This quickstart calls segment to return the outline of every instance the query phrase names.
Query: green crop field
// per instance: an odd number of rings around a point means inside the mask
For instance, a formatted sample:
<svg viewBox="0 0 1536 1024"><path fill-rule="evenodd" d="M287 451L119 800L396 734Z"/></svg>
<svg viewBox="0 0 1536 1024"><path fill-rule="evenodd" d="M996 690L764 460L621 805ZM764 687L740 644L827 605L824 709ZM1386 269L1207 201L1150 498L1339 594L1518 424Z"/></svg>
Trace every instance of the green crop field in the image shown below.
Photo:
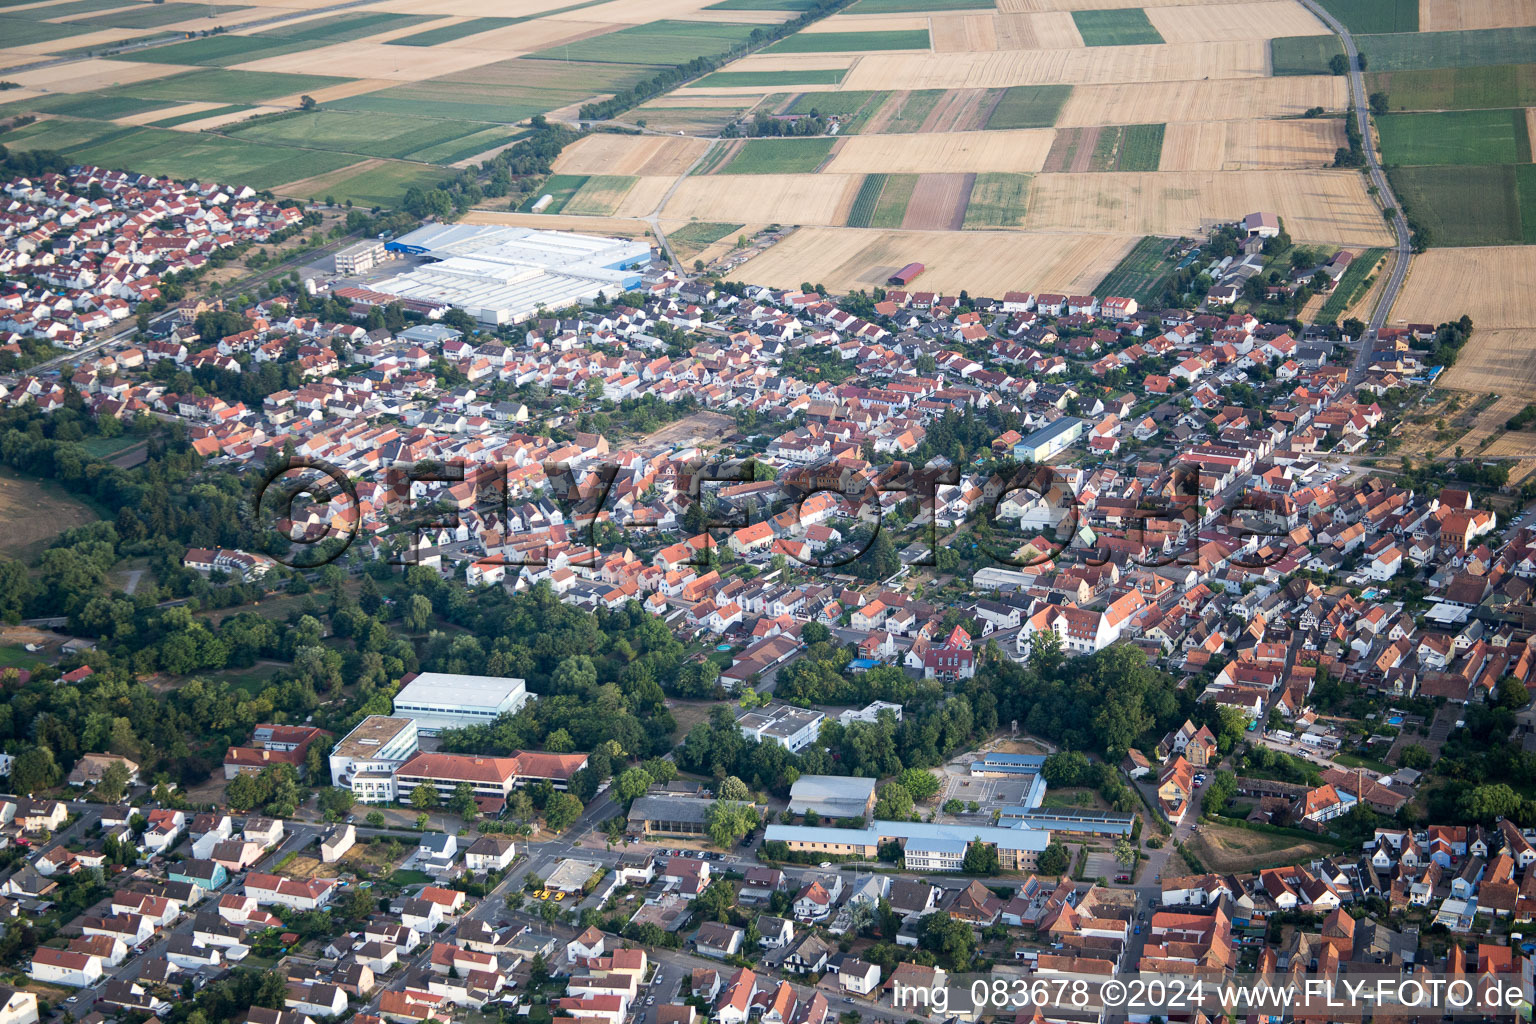
<svg viewBox="0 0 1536 1024"><path fill-rule="evenodd" d="M66 0L66 2L49 4L43 7L32 7L26 10L15 11L5 16L33 20L54 20L71 16L120 8L124 7L123 0ZM38 0L8 0L0 5L0 9L14 7L24 4L35 4Z"/></svg>
<svg viewBox="0 0 1536 1024"><path fill-rule="evenodd" d="M195 121L224 116L246 110L255 109L245 105L235 104L193 112L174 115L148 123L149 126L167 128Z"/></svg>
<svg viewBox="0 0 1536 1024"><path fill-rule="evenodd" d="M1071 92L1071 85L1035 85L1009 87L987 120L986 128L990 130L1052 127Z"/></svg>
<svg viewBox="0 0 1536 1024"><path fill-rule="evenodd" d="M1367 73L1368 91L1387 93L1391 110L1422 111L1476 109L1536 105L1536 63L1527 63L1393 72Z"/></svg>
<svg viewBox="0 0 1536 1024"><path fill-rule="evenodd" d="M609 64L566 64L557 62L513 59L417 82L326 102L327 109L364 111L482 121L489 123L512 123L586 99L596 93L621 92L653 72L648 66Z"/></svg>
<svg viewBox="0 0 1536 1024"><path fill-rule="evenodd" d="M522 212L531 212L533 205L546 194L553 197L552 203L541 212L549 214L559 213L570 200L589 181L589 176L555 174L549 176L542 187L536 190L519 209Z"/></svg>
<svg viewBox="0 0 1536 1024"><path fill-rule="evenodd" d="M1144 236L1096 286L1095 293L1101 296L1113 296L1133 298L1140 304L1147 305L1160 302L1166 281L1171 276L1174 266L1168 255L1172 243L1169 239L1153 236Z"/></svg>
<svg viewBox="0 0 1536 1024"><path fill-rule="evenodd" d="M1471 110L1453 112L1389 114L1377 118L1383 163L1391 165L1466 164L1506 164L1530 162L1530 148L1525 109Z"/></svg>
<svg viewBox="0 0 1536 1024"><path fill-rule="evenodd" d="M927 50L931 48L928 29L908 29L904 30L884 30L857 32L821 32L817 33L799 32L768 46L764 52L789 53L827 53L905 50Z"/></svg>
<svg viewBox="0 0 1536 1024"><path fill-rule="evenodd" d="M1510 28L1420 33L1403 33L1356 36L1357 47L1366 56L1368 70L1389 71L1528 63L1536 60L1536 26Z"/></svg>
<svg viewBox="0 0 1536 1024"><path fill-rule="evenodd" d="M29 112L58 114L71 117L106 120L138 114L169 105L171 101L140 98L122 95L110 95L99 93L62 93L36 97L30 100L21 101L16 105L18 113L23 109Z"/></svg>
<svg viewBox="0 0 1536 1024"><path fill-rule="evenodd" d="M1134 7L1117 9L1072 11L1072 16L1086 46L1154 44L1164 43L1164 39L1148 19L1143 9Z"/></svg>
<svg viewBox="0 0 1536 1024"><path fill-rule="evenodd" d="M1026 214L1029 186L1032 179L1032 174L991 172L977 174L966 207L963 228L976 229L1022 226Z"/></svg>
<svg viewBox="0 0 1536 1024"><path fill-rule="evenodd" d="M1393 188L1408 213L1431 232L1430 244L1434 246L1466 246L1521 243L1524 239L1521 223L1521 203L1517 193L1516 171L1514 165L1462 166L1408 166L1391 168L1389 174Z"/></svg>
<svg viewBox="0 0 1536 1024"><path fill-rule="evenodd" d="M1526 244L1536 244L1536 164L1523 164L1516 166L1517 191L1523 234L1522 240Z"/></svg>
<svg viewBox="0 0 1536 1024"><path fill-rule="evenodd" d="M611 216L638 180L637 176L615 175L592 175L576 193L564 204L562 212L575 215Z"/></svg>
<svg viewBox="0 0 1536 1024"><path fill-rule="evenodd" d="M724 222L693 221L667 234L667 241L679 259L690 259L714 243L741 231L746 225Z"/></svg>
<svg viewBox="0 0 1536 1024"><path fill-rule="evenodd" d="M423 31L419 33L390 40L388 45L431 46L453 41L473 35L502 28L519 23L521 19L492 17L480 17L457 24Z"/></svg>
<svg viewBox="0 0 1536 1024"><path fill-rule="evenodd" d="M846 69L804 69L806 70L752 72L748 71L718 72L706 76L696 84L700 86L729 87L739 86L743 87L793 85L838 84L846 73Z"/></svg>
<svg viewBox="0 0 1536 1024"><path fill-rule="evenodd" d="M444 178L445 172L440 168L411 163L388 161L343 177L339 182L290 194L303 198L324 199L328 196L344 203L349 200L362 207L398 207L405 192L413 186L424 188L436 187Z"/></svg>
<svg viewBox="0 0 1536 1024"><path fill-rule="evenodd" d="M1352 261L1323 305L1316 319L1318 323L1333 324L1353 304L1378 263L1387 252L1386 248L1373 248L1361 253Z"/></svg>
<svg viewBox="0 0 1536 1024"><path fill-rule="evenodd" d="M808 114L814 110L825 116L850 117L860 111L877 92L869 90L852 90L843 92L813 92L799 95L784 112L791 114Z"/></svg>
<svg viewBox="0 0 1536 1024"><path fill-rule="evenodd" d="M167 3L135 4L125 7L119 4L117 10L75 20L69 24L97 28L150 29L206 17L209 9L202 4L169 2ZM246 9L245 7L221 7L217 10L222 14ZM50 17L58 17L53 8L44 8Z"/></svg>
<svg viewBox="0 0 1536 1024"><path fill-rule="evenodd" d="M836 140L830 137L799 139L749 139L734 158L715 173L737 175L758 174L813 173L827 158Z"/></svg>
<svg viewBox="0 0 1536 1024"><path fill-rule="evenodd" d="M84 34L92 30L67 24L57 24L41 21L26 20L16 17L0 17L0 37L8 48L37 44Z"/></svg>
<svg viewBox="0 0 1536 1024"><path fill-rule="evenodd" d="M816 0L721 0L704 8L704 10L753 11L789 11L796 12L808 10Z"/></svg>
<svg viewBox="0 0 1536 1024"><path fill-rule="evenodd" d="M324 45L353 40L438 19L438 15L418 15L383 12L339 13L333 16L301 21L284 26L262 29L257 35L263 38L301 41Z"/></svg>
<svg viewBox="0 0 1536 1024"><path fill-rule="evenodd" d="M523 59L607 62L628 64L681 65L697 57L721 54L745 43L753 30L761 25L662 20L607 33L529 54Z"/></svg>
<svg viewBox="0 0 1536 1024"><path fill-rule="evenodd" d="M296 52L310 48L312 44L301 40L290 40L256 36L243 36L228 34L220 34L112 55L111 60L221 67Z"/></svg>
<svg viewBox="0 0 1536 1024"><path fill-rule="evenodd" d="M356 161L356 157L344 154L301 150L206 134L181 132L143 127L69 152L71 156L85 162L180 178L194 178L244 184L261 189L339 169Z"/></svg>
<svg viewBox="0 0 1536 1024"><path fill-rule="evenodd" d="M506 126L496 126L456 138L405 154L406 159L428 163L448 165L470 158L487 151L510 143L531 133Z"/></svg>
<svg viewBox="0 0 1536 1024"><path fill-rule="evenodd" d="M1272 39L1270 45L1272 74L1276 76L1315 75L1330 74L1329 63L1331 57L1345 53L1338 37L1331 35L1313 35L1315 36L1281 37Z"/></svg>
<svg viewBox="0 0 1536 1024"><path fill-rule="evenodd" d="M896 229L902 226L908 204L915 189L919 176L915 174L891 174L886 176L886 181L872 214L869 226L873 228Z"/></svg>
<svg viewBox="0 0 1536 1024"><path fill-rule="evenodd" d="M844 10L844 14L872 14L933 13L952 11L992 10L996 7L995 0L858 0L852 6Z"/></svg>
<svg viewBox="0 0 1536 1024"><path fill-rule="evenodd" d="M945 90L915 90L905 94L900 107L893 113L884 130L888 134L914 133L918 131L944 94ZM897 102L894 97L888 102Z"/></svg>
<svg viewBox="0 0 1536 1024"><path fill-rule="evenodd" d="M1096 171L1156 171L1159 166L1166 125L1160 123L1106 127L1101 128L1092 158L1092 169Z"/></svg>
<svg viewBox="0 0 1536 1024"><path fill-rule="evenodd" d="M103 121L75 120L40 120L0 135L0 144L16 149L34 149L67 152L82 147L128 134L134 129Z"/></svg>
<svg viewBox="0 0 1536 1024"><path fill-rule="evenodd" d="M860 188L850 209L845 226L854 227L869 227L882 191L886 183L887 174L867 174L861 182Z"/></svg>
<svg viewBox="0 0 1536 1024"><path fill-rule="evenodd" d="M1419 31L1419 0L1321 0L1323 6L1349 30L1351 34L1413 32Z"/></svg>
<svg viewBox="0 0 1536 1024"><path fill-rule="evenodd" d="M229 127L226 131L248 141L351 153L366 156L399 158L414 152L458 140L485 130L486 126L480 123L362 112L317 110L258 119Z"/></svg>
<svg viewBox="0 0 1536 1024"><path fill-rule="evenodd" d="M347 83L350 79L327 76L221 69L212 69L182 73L164 78L121 86L119 91L143 99L191 102L213 102L258 104L263 100L305 93Z"/></svg>

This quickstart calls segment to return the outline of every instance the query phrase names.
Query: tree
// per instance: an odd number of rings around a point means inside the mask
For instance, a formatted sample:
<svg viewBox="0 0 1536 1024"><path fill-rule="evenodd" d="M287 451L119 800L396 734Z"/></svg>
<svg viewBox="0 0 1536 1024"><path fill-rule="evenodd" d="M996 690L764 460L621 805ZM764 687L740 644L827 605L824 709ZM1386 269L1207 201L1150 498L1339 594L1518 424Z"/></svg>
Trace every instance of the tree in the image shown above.
<svg viewBox="0 0 1536 1024"><path fill-rule="evenodd" d="M1432 757L1426 748L1418 744L1408 744L1402 750L1399 756L1399 764L1403 767L1418 770L1422 770L1429 767L1432 762Z"/></svg>
<svg viewBox="0 0 1536 1024"><path fill-rule="evenodd" d="M1349 61L1346 55L1342 54L1335 54L1329 61L1329 68L1331 73L1336 76L1342 76L1348 73L1349 69Z"/></svg>
<svg viewBox="0 0 1536 1024"><path fill-rule="evenodd" d="M408 598L406 609L402 618L402 624L407 631L418 633L424 631L431 620L432 612L432 605L429 599L419 594L413 594Z"/></svg>
<svg viewBox="0 0 1536 1024"><path fill-rule="evenodd" d="M1114 854L1115 858L1122 868L1128 871L1134 866L1138 858L1138 852L1135 846L1129 840L1122 838L1115 843Z"/></svg>
<svg viewBox="0 0 1536 1024"><path fill-rule="evenodd" d="M727 776L718 786L716 795L719 800L742 802L751 800L751 792L743 781L735 776Z"/></svg>
<svg viewBox="0 0 1536 1024"><path fill-rule="evenodd" d="M897 780L907 791L915 801L926 801L937 795L940 787L940 781L931 771L919 768L910 768L901 773Z"/></svg>
<svg viewBox="0 0 1536 1024"><path fill-rule="evenodd" d="M640 766L628 768L616 778L613 788L620 800L628 801L633 800L644 794L653 783L651 776Z"/></svg>
<svg viewBox="0 0 1536 1024"><path fill-rule="evenodd" d="M123 761L113 761L104 770L101 778L96 787L96 795L102 800L108 803L116 803L123 798L132 774Z"/></svg>
<svg viewBox="0 0 1536 1024"><path fill-rule="evenodd" d="M1370 93L1369 102L1371 112L1376 115L1383 115L1387 113L1390 107L1388 94L1381 91Z"/></svg>
<svg viewBox="0 0 1536 1024"><path fill-rule="evenodd" d="M416 815L415 826L418 831L425 831L430 823L430 816L424 811Z"/></svg>
<svg viewBox="0 0 1536 1024"><path fill-rule="evenodd" d="M883 820L903 821L910 819L913 809L913 801L911 793L898 782L891 782L880 788L874 812L875 818Z"/></svg>
<svg viewBox="0 0 1536 1024"><path fill-rule="evenodd" d="M355 801L353 793L348 789L332 786L321 789L317 799L318 807L329 820L336 820L346 815L351 809Z"/></svg>
<svg viewBox="0 0 1536 1024"><path fill-rule="evenodd" d="M983 842L977 837L969 844L962 863L963 870L968 873L992 875L998 873L1000 866L999 858L995 846Z"/></svg>
<svg viewBox="0 0 1536 1024"><path fill-rule="evenodd" d="M711 807L706 817L706 830L713 845L721 849L728 849L761 823L758 814L750 804L720 798Z"/></svg>
<svg viewBox="0 0 1536 1024"><path fill-rule="evenodd" d="M545 825L551 832L561 833L578 819L583 809L580 799L571 794L558 792L549 797L544 809Z"/></svg>
<svg viewBox="0 0 1536 1024"><path fill-rule="evenodd" d="M477 818L479 809L475 799L474 787L468 782L461 782L456 787L447 804L448 810L458 815L467 822L472 822Z"/></svg>
<svg viewBox="0 0 1536 1024"><path fill-rule="evenodd" d="M61 773L51 750L46 747L34 746L26 750L16 757L11 770L11 786L17 793L27 795L51 788L57 784Z"/></svg>
<svg viewBox="0 0 1536 1024"><path fill-rule="evenodd" d="M306 110L313 110L317 105L317 101L311 95L305 94L301 96L301 109ZM333 201L330 205L334 205Z"/></svg>
<svg viewBox="0 0 1536 1024"><path fill-rule="evenodd" d="M1497 684L1495 695L1495 701L1497 706L1513 711L1521 709L1530 702L1530 695L1526 686L1515 677L1506 677Z"/></svg>
<svg viewBox="0 0 1536 1024"><path fill-rule="evenodd" d="M1066 848L1059 840L1053 839L1050 843L1040 854L1037 861L1037 865L1041 873L1047 875L1061 875L1065 874L1070 865L1070 855Z"/></svg>
<svg viewBox="0 0 1536 1024"><path fill-rule="evenodd" d="M880 530L875 536L872 543L853 563L852 568L853 572L862 578L870 580L883 580L897 572L901 567L901 563L888 531Z"/></svg>
<svg viewBox="0 0 1536 1024"><path fill-rule="evenodd" d="M368 812L365 818L366 823L371 827L376 828L383 828L386 823L386 819L382 812L376 810Z"/></svg>
<svg viewBox="0 0 1536 1024"><path fill-rule="evenodd" d="M438 806L438 794L435 786L427 783L420 783L412 790L409 802L411 807L422 811L434 809Z"/></svg>

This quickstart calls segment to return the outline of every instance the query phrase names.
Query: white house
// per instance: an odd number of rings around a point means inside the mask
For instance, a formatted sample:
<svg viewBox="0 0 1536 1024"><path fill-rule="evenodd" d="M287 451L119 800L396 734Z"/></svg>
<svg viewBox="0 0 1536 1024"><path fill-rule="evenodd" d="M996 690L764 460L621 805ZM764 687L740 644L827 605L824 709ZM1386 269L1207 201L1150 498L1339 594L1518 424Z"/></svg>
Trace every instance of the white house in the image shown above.
<svg viewBox="0 0 1536 1024"><path fill-rule="evenodd" d="M29 976L40 982L77 987L93 985L103 977L103 960L81 953L41 946L34 953Z"/></svg>

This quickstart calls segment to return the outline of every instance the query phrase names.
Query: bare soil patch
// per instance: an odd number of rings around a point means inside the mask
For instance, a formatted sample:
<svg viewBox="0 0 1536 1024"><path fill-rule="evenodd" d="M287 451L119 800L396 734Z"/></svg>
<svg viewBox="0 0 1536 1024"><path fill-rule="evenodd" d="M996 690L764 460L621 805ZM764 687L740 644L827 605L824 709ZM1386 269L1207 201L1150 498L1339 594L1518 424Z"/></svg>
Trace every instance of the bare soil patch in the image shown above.
<svg viewBox="0 0 1536 1024"><path fill-rule="evenodd" d="M958 231L963 227L965 210L975 174L924 174L920 176L906 210L902 226L904 230L931 230Z"/></svg>
<svg viewBox="0 0 1536 1024"><path fill-rule="evenodd" d="M1207 824L1202 826L1201 833L1189 842L1196 854L1207 867L1217 872L1244 871L1296 862L1314 856L1327 850L1322 844L1301 842L1293 837L1256 832L1234 827Z"/></svg>
<svg viewBox="0 0 1536 1024"><path fill-rule="evenodd" d="M19 475L8 469L0 469L0 555L29 563L39 555L51 539L64 530L96 521L99 517L87 504L70 496L63 487L51 481L41 481Z"/></svg>
<svg viewBox="0 0 1536 1024"><path fill-rule="evenodd" d="M1056 172L1079 171L1091 171L1093 154L1101 131L1099 127L1061 129L1057 131L1051 150L1047 156L1042 170Z"/></svg>
<svg viewBox="0 0 1536 1024"><path fill-rule="evenodd" d="M948 90L930 113L920 129L923 133L977 130L983 128L992 109L1001 98L1001 90L967 89Z"/></svg>

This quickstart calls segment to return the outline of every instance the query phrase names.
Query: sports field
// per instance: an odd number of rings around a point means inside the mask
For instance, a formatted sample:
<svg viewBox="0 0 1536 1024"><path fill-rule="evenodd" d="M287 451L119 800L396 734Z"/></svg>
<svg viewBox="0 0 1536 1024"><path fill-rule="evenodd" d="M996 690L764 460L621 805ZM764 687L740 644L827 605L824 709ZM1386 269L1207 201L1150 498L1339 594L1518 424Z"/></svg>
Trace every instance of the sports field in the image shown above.
<svg viewBox="0 0 1536 1024"><path fill-rule="evenodd" d="M1141 239L1098 284L1095 293L1104 296L1131 297L1143 305L1153 304L1161 299L1165 281L1170 277L1174 266L1167 256L1171 245L1168 239L1155 236L1148 236Z"/></svg>
<svg viewBox="0 0 1536 1024"><path fill-rule="evenodd" d="M1144 10L1137 8L1085 10L1072 11L1072 17L1085 45L1090 46L1131 45L1164 43L1164 38L1150 22Z"/></svg>
<svg viewBox="0 0 1536 1024"><path fill-rule="evenodd" d="M1450 112L1389 114L1377 118L1382 159L1389 165L1469 164L1504 164L1530 162L1531 154L1525 109L1518 108L1501 110L1467 110Z"/></svg>
<svg viewBox="0 0 1536 1024"><path fill-rule="evenodd" d="M727 175L812 173L828 158L836 139L828 138L810 138L806 139L749 139L728 163L716 169L715 174Z"/></svg>
<svg viewBox="0 0 1536 1024"><path fill-rule="evenodd" d="M1522 106L1536 105L1536 63L1527 63L1391 72L1371 72L1367 74L1368 88L1372 93L1383 92L1388 95L1391 109L1395 111L1428 111L1497 108L1511 105Z"/></svg>

